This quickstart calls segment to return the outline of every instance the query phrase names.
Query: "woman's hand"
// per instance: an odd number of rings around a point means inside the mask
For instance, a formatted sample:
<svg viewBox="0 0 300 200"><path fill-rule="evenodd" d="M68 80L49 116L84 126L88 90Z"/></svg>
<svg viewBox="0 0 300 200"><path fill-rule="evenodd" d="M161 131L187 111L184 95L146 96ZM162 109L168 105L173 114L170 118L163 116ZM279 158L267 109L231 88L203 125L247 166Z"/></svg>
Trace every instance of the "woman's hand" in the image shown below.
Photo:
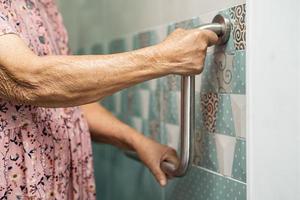
<svg viewBox="0 0 300 200"><path fill-rule="evenodd" d="M134 146L134 149L137 153L140 159L150 170L156 179L160 184L161 186L165 186L167 183L167 174L165 174L162 170L160 166L163 161L166 161L173 164L177 167L179 163L179 161L175 150L170 147L160 144L157 142L151 139L146 137L142 137Z"/></svg>
<svg viewBox="0 0 300 200"><path fill-rule="evenodd" d="M213 32L208 30L201 30L195 29L191 30L177 29L171 34L161 43L156 46L158 55L157 56L161 61L163 66L167 67L172 73L176 74L185 75L198 74L202 72L206 55L207 48L212 45L217 43L218 39L217 35Z"/></svg>

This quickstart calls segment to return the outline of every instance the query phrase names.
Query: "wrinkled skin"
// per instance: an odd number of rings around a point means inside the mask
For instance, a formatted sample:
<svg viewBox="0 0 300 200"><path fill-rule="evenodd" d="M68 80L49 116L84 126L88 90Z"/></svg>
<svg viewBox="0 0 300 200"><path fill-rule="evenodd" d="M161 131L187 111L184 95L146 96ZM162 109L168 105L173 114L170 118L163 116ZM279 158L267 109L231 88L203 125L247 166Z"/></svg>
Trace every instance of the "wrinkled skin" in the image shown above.
<svg viewBox="0 0 300 200"><path fill-rule="evenodd" d="M96 103L100 99L120 90L144 81L172 74L186 75L191 74L198 74L202 72L207 48L217 42L217 35L210 31L190 30L177 29L162 42L156 45L135 51L110 55L57 56L46 56L40 57L34 54L18 36L13 34L4 35L0 37L0 96L5 99L17 101L22 103L45 107L60 107L81 106L88 122L92 137L95 140L115 145L121 148L135 150L141 159L150 170L161 185L167 184L167 178L160 168L160 164L164 159L178 166L178 159L175 151L171 148L160 144L144 136L120 121L102 107Z"/></svg>

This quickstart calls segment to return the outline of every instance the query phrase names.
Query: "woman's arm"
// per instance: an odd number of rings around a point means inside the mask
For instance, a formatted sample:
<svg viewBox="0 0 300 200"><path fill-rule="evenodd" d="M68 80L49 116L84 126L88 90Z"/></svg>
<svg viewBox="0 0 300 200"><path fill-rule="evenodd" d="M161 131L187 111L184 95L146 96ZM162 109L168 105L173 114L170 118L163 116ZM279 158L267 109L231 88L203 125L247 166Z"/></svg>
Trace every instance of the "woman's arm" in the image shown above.
<svg viewBox="0 0 300 200"><path fill-rule="evenodd" d="M17 35L11 34L0 36L0 97L28 104L46 107L64 107L81 105L96 101L117 91L130 86L144 81L173 73L180 74L193 74L200 73L202 70L207 47L217 41L217 37L212 31L186 30L181 29L176 31L163 42L157 45L150 47L130 52L110 55L59 56L36 56Z"/></svg>
<svg viewBox="0 0 300 200"><path fill-rule="evenodd" d="M97 103L93 103L87 105L81 106L88 123L91 134L93 140L110 144L112 144L118 147L131 150L136 151L139 157L145 164L150 170L157 180L162 186L166 185L167 181L166 176L160 167L161 161L167 161L173 163L176 167L179 162L175 151L171 148L160 144L151 139L150 139L139 133L134 129L125 124L117 119L109 112Z"/></svg>

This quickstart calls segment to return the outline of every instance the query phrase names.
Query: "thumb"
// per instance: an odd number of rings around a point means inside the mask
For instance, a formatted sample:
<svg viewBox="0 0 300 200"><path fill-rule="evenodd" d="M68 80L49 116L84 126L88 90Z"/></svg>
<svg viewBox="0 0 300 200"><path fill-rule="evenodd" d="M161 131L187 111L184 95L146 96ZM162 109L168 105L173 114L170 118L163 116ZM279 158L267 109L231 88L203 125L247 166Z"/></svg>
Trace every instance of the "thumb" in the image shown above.
<svg viewBox="0 0 300 200"><path fill-rule="evenodd" d="M215 45L218 41L219 38L218 38L217 34L210 30L200 30L203 35L204 33L204 38L202 39L206 40L206 41L209 47L210 46Z"/></svg>

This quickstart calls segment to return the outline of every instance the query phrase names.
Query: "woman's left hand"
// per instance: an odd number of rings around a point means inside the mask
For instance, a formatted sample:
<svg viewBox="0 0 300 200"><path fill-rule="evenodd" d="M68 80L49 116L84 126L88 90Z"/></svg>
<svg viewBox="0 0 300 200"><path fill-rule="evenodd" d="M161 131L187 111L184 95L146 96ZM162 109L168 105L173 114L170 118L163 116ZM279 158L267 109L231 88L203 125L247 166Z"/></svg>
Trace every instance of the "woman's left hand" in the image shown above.
<svg viewBox="0 0 300 200"><path fill-rule="evenodd" d="M137 153L140 159L150 170L156 179L160 184L161 186L165 186L167 183L167 174L164 173L161 168L161 162L166 161L173 164L177 167L179 163L179 162L176 151L172 148L165 145L163 145L151 139L146 137L142 137L134 146L134 149Z"/></svg>

